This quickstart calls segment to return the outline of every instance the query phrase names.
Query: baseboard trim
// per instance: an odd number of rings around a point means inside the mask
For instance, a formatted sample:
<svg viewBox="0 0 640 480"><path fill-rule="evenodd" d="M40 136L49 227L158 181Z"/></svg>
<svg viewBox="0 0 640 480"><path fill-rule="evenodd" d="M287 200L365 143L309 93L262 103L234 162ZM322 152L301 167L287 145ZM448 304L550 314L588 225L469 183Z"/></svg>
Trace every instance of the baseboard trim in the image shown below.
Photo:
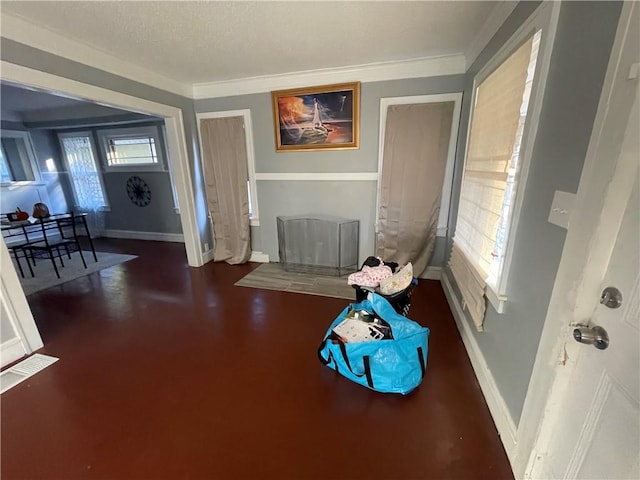
<svg viewBox="0 0 640 480"><path fill-rule="evenodd" d="M111 238L144 240L169 242L180 243L184 243L184 234L177 234L154 232L131 231L125 230L118 230L106 229L102 235L104 237Z"/></svg>
<svg viewBox="0 0 640 480"><path fill-rule="evenodd" d="M213 261L214 257L214 250L212 249L205 252L203 252L203 262L206 263Z"/></svg>
<svg viewBox="0 0 640 480"><path fill-rule="evenodd" d="M252 251L251 257L250 257L249 261L252 262L265 263L269 263L269 255L259 251Z"/></svg>
<svg viewBox="0 0 640 480"><path fill-rule="evenodd" d="M21 358L27 354L21 341L19 337L15 337L11 339L4 342L0 345L0 356L1 362L0 366L2 367Z"/></svg>
<svg viewBox="0 0 640 480"><path fill-rule="evenodd" d="M499 435L512 466L516 453L517 437L516 426L492 374L480 349L463 311L462 306L455 295L450 281L446 273L441 275L441 281L445 295L448 301L468 355Z"/></svg>
<svg viewBox="0 0 640 480"><path fill-rule="evenodd" d="M269 263L269 255L259 251L252 251L251 256L248 262ZM207 263L213 261L214 255L213 257L214 251L210 250L203 253L203 259L204 263Z"/></svg>
<svg viewBox="0 0 640 480"><path fill-rule="evenodd" d="M442 267L432 266L428 266L421 276L419 278L423 279L432 280L441 280L442 272Z"/></svg>

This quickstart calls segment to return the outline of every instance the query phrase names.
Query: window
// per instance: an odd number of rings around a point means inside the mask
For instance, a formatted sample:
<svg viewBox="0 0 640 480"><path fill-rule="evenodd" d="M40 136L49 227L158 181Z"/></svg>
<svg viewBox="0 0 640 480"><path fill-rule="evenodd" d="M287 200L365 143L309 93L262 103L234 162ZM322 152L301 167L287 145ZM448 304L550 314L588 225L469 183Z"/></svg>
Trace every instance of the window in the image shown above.
<svg viewBox="0 0 640 480"><path fill-rule="evenodd" d="M252 205L251 188L251 182L248 178L247 183L248 200L249 208L249 217L251 221L254 217L253 209Z"/></svg>
<svg viewBox="0 0 640 480"><path fill-rule="evenodd" d="M522 167L522 146L526 136L530 100L535 77L541 34L540 30L530 35L495 68L487 72L481 72L476 78L474 95L454 243L450 266L468 309L477 326L481 327L484 316L484 294L501 314L505 299L506 286L504 279L505 261L509 244L509 234L514 212L514 205Z"/></svg>
<svg viewBox="0 0 640 480"><path fill-rule="evenodd" d="M101 175L98 169L91 137L87 132L60 134L60 139L75 198L76 206L86 210L97 210L107 205L105 198Z"/></svg>
<svg viewBox="0 0 640 480"><path fill-rule="evenodd" d="M125 137L110 137L106 139L107 147L107 162L108 166L129 165L152 165L158 163L158 158L156 154L155 138L147 136L140 137L138 136Z"/></svg>
<svg viewBox="0 0 640 480"><path fill-rule="evenodd" d="M0 147L0 182L11 182L13 179L7 163L2 149Z"/></svg>
<svg viewBox="0 0 640 480"><path fill-rule="evenodd" d="M0 141L0 182L14 182L35 181L39 181L39 172L29 132L24 131L2 130Z"/></svg>
<svg viewBox="0 0 640 480"><path fill-rule="evenodd" d="M97 131L99 140L104 154L104 172L125 171L165 171L162 140L157 126L131 126L133 127L110 129L101 129Z"/></svg>

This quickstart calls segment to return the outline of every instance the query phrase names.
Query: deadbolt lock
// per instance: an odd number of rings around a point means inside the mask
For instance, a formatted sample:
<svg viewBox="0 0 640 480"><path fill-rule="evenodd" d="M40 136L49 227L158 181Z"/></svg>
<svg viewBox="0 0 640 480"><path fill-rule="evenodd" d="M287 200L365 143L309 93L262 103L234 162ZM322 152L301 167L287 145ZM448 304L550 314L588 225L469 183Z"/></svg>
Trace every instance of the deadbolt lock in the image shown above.
<svg viewBox="0 0 640 480"><path fill-rule="evenodd" d="M616 288L611 286L605 288L602 293L600 299L600 303L604 305L609 308L615 309L620 307L622 303L622 295L620 291Z"/></svg>

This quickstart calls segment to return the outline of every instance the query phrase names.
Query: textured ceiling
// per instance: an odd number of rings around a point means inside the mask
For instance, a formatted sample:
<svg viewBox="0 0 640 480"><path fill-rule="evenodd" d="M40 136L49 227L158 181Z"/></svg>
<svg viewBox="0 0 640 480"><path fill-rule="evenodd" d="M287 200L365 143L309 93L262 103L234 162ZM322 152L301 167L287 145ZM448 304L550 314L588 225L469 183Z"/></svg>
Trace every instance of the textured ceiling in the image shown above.
<svg viewBox="0 0 640 480"><path fill-rule="evenodd" d="M471 1L413 2L341 2L319 1L308 2L130 1L4 1L0 2L0 11L17 16L173 79L188 84L245 78L327 68L464 53L468 48L498 2Z"/></svg>

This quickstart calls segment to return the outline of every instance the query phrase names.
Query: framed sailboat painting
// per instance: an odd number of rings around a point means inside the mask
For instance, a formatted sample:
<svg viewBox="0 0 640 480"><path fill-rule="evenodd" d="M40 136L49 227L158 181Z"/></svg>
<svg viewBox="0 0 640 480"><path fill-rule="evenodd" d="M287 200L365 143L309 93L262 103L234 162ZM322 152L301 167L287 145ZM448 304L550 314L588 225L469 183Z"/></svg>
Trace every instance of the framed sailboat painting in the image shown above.
<svg viewBox="0 0 640 480"><path fill-rule="evenodd" d="M272 91L272 99L276 145L276 152L340 149L359 149L360 105L360 82L347 83L276 91Z"/></svg>

